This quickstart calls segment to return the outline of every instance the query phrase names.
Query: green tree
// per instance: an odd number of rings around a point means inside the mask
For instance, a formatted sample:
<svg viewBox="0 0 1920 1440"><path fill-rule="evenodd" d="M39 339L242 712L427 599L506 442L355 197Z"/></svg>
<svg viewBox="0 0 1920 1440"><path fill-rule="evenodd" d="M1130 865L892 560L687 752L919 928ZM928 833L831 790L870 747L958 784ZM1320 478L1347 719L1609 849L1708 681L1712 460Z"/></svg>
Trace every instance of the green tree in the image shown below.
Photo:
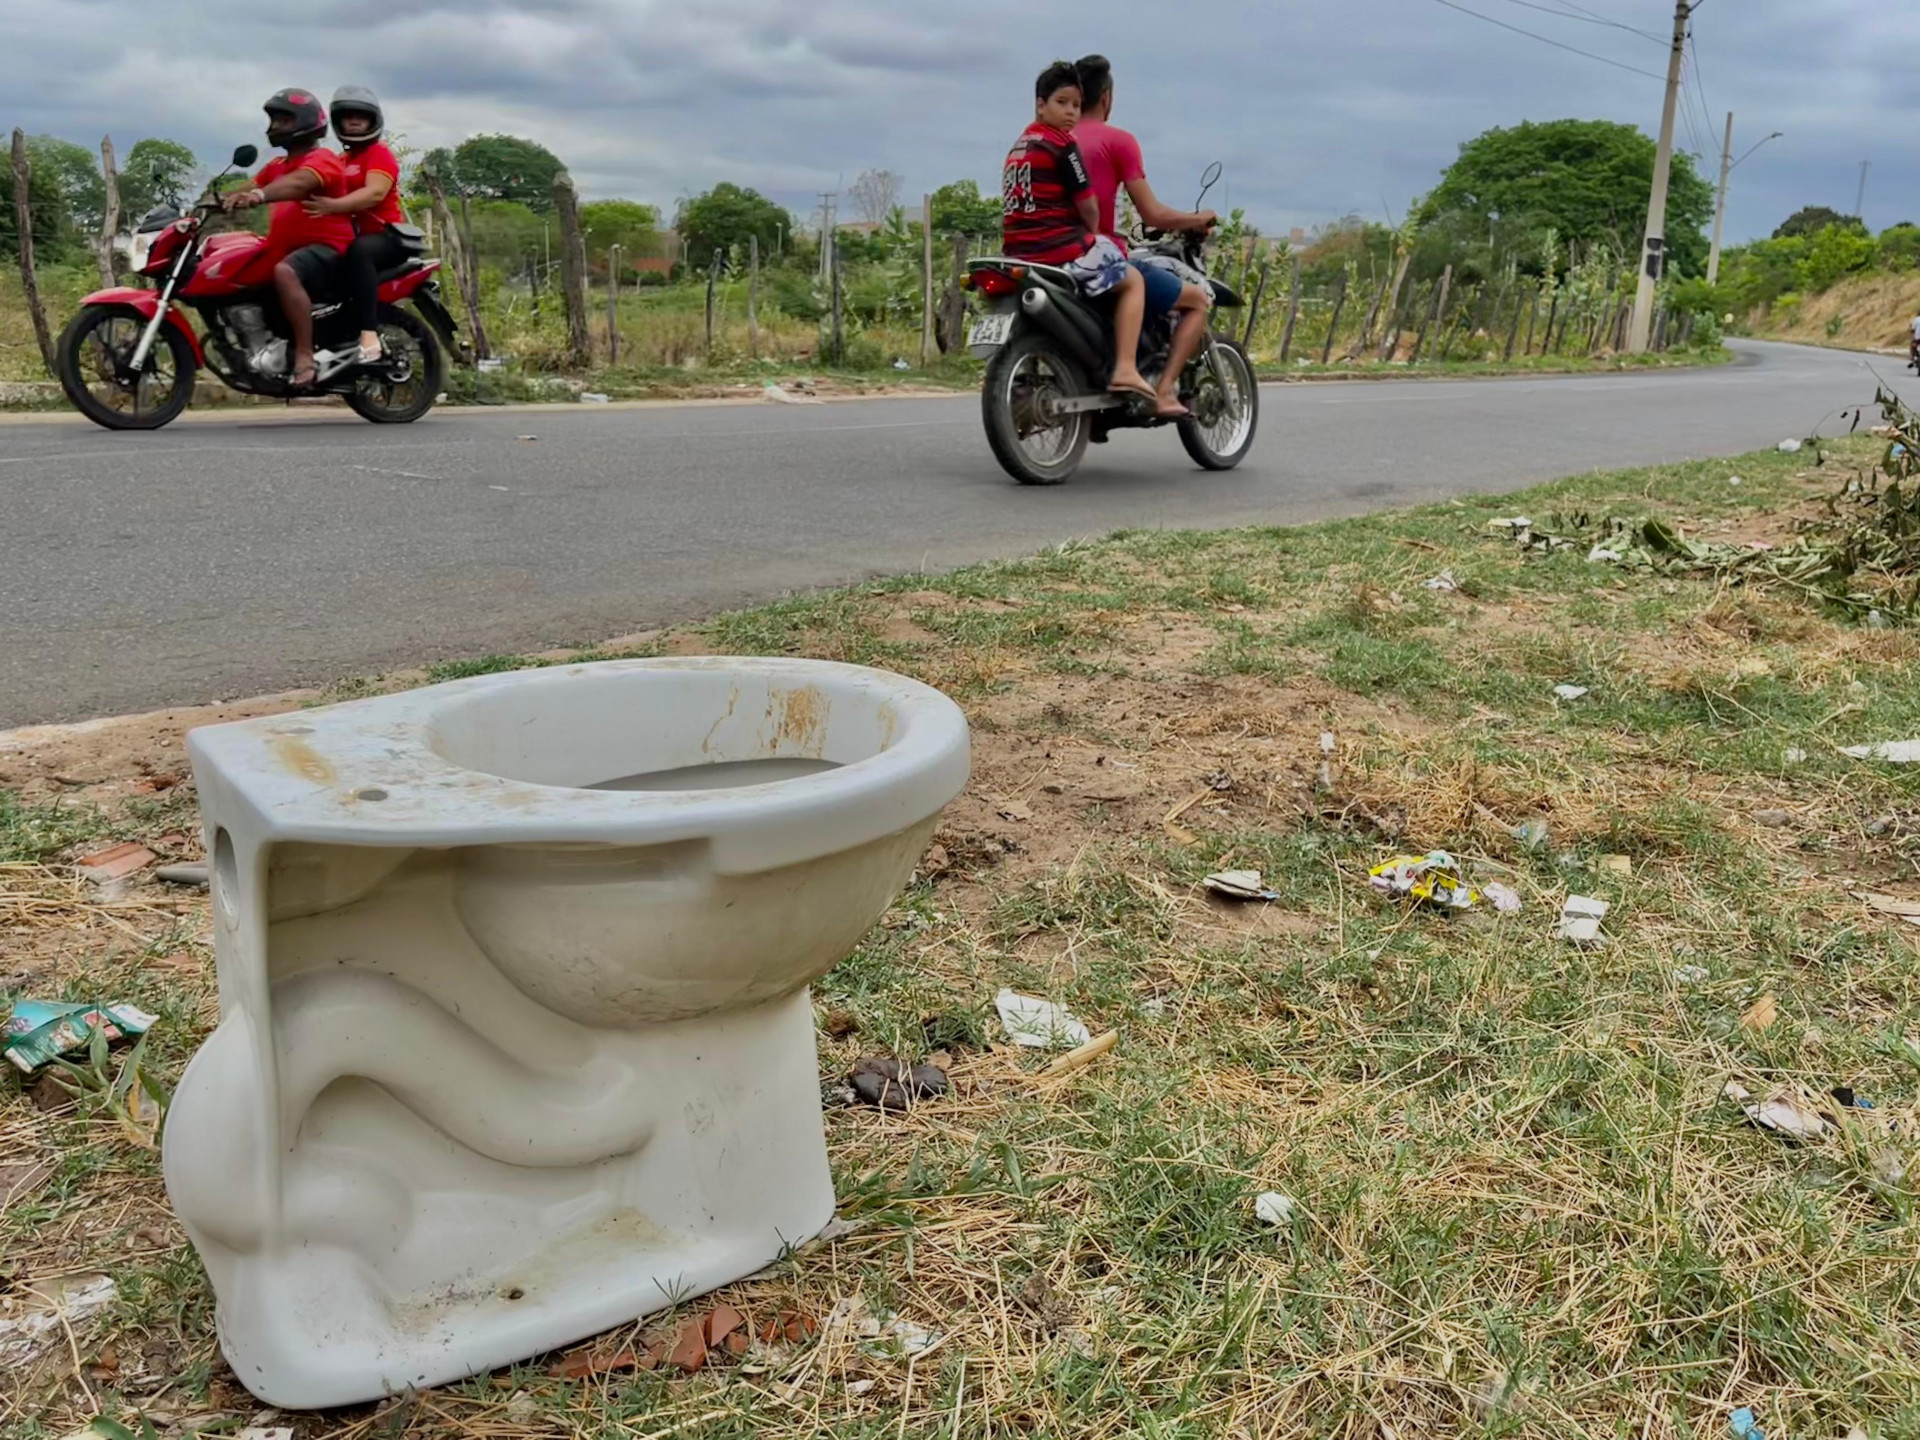
<svg viewBox="0 0 1920 1440"><path fill-rule="evenodd" d="M999 233L1002 221L1003 203L1000 196L983 197L975 180L961 180L940 187L932 193L932 219L936 235L962 234L975 236Z"/></svg>
<svg viewBox="0 0 1920 1440"><path fill-rule="evenodd" d="M1920 264L1920 228L1909 222L1901 222L1882 231L1876 243L1877 261L1882 267L1895 272L1910 271Z"/></svg>
<svg viewBox="0 0 1920 1440"><path fill-rule="evenodd" d="M724 181L706 193L681 203L675 227L687 248L687 260L694 266L705 267L715 251L746 244L750 236L758 235L763 253L768 255L793 225L787 210L753 190Z"/></svg>
<svg viewBox="0 0 1920 1440"><path fill-rule="evenodd" d="M1553 228L1562 241L1608 245L1622 256L1637 256L1642 240L1656 152L1655 142L1634 127L1613 122L1568 119L1492 129L1461 146L1460 154L1415 214L1422 229L1447 219L1465 223L1466 233L1485 234L1491 222L1518 224L1535 233ZM1713 188L1695 172L1690 156L1674 154L1665 223L1669 269L1682 274L1703 270L1708 248L1703 229L1713 210Z"/></svg>
<svg viewBox="0 0 1920 1440"><path fill-rule="evenodd" d="M552 211L552 190L555 177L564 167L557 156L534 141L507 135L492 134L470 137L450 153L437 149L428 157L449 187L471 197L517 202L539 213Z"/></svg>
<svg viewBox="0 0 1920 1440"><path fill-rule="evenodd" d="M121 161L119 182L123 225L131 226L156 205L164 203L178 209L187 204L193 174L198 168L197 158L189 148L178 142L156 137L143 139L134 144Z"/></svg>
<svg viewBox="0 0 1920 1440"><path fill-rule="evenodd" d="M38 257L62 262L78 254L97 232L103 212L105 191L103 175L93 154L84 147L49 135L30 136L27 147L30 170L29 197L32 210L32 233ZM5 203L6 216L0 223L0 245L10 253L16 248L11 169L0 165L0 197Z"/></svg>
<svg viewBox="0 0 1920 1440"><path fill-rule="evenodd" d="M659 256L661 250L657 210L653 206L625 199L609 199L584 203L579 210L590 266L605 267L611 245L619 244L623 251L623 263L629 265L638 258Z"/></svg>
<svg viewBox="0 0 1920 1440"><path fill-rule="evenodd" d="M1843 214L1825 206L1808 206L1796 211L1773 232L1772 238L1810 237L1831 226L1866 233L1866 227L1860 218Z"/></svg>
<svg viewBox="0 0 1920 1440"><path fill-rule="evenodd" d="M1801 273L1804 289L1815 294L1822 293L1847 274L1864 269L1872 263L1875 253L1875 241L1865 230L1843 225L1827 226L1808 238L1807 254L1801 264Z"/></svg>

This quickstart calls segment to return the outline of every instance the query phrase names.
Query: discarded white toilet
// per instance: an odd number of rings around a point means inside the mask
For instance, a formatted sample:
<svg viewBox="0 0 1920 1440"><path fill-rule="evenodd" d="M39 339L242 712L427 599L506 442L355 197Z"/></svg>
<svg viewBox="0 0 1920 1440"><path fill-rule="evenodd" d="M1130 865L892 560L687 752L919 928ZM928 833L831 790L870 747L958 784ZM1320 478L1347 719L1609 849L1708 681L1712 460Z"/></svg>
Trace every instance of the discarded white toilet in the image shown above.
<svg viewBox="0 0 1920 1440"><path fill-rule="evenodd" d="M968 730L959 708L933 688L873 669L799 660L690 658L609 662L503 674L193 732L188 739L211 854L221 1022L182 1077L165 1132L165 1182L217 1292L221 1346L239 1378L265 1402L294 1409L328 1406L449 1381L549 1350L752 1273L820 1230L833 1215L808 983L847 955L903 885L969 768Z"/></svg>

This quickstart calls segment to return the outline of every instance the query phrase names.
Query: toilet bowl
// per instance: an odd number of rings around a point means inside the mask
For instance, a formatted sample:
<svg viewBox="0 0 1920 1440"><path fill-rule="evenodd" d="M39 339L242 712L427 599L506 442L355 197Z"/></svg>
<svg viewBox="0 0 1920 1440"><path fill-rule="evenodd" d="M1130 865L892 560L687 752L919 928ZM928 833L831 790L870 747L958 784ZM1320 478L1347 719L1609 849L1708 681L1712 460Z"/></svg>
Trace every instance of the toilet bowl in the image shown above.
<svg viewBox="0 0 1920 1440"><path fill-rule="evenodd" d="M964 787L969 760L965 718L940 692L883 671L797 660L694 658L608 662L502 674L192 732L188 738L212 862L221 1021L182 1076L165 1131L164 1170L171 1201L204 1261L217 1298L220 1343L238 1378L264 1401L287 1409L336 1405L452 1380L546 1351L740 1278L815 1234L833 1215L808 984L851 952L909 877L943 806Z"/></svg>

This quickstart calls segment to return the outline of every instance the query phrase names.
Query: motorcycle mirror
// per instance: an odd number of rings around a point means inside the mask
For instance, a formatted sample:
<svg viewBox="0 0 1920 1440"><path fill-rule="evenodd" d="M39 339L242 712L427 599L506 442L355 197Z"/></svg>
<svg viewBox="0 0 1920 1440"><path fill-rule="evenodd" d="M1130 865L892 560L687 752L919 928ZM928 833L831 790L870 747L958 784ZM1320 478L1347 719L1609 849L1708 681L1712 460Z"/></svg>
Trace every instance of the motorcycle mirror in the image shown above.
<svg viewBox="0 0 1920 1440"><path fill-rule="evenodd" d="M234 167L244 169L250 167L257 161L259 152L256 146L252 144L243 144L235 149L233 153L231 163Z"/></svg>
<svg viewBox="0 0 1920 1440"><path fill-rule="evenodd" d="M1195 203L1196 210L1204 198L1218 180L1222 171L1222 162L1215 161L1203 172L1201 192Z"/></svg>

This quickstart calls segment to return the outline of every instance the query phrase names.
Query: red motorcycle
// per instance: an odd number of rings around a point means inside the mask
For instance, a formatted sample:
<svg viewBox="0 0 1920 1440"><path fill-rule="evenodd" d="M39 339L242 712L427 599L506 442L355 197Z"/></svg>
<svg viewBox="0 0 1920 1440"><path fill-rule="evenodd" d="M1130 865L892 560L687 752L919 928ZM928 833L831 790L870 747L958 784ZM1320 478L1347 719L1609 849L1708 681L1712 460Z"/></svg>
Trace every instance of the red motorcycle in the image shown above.
<svg viewBox="0 0 1920 1440"><path fill-rule="evenodd" d="M112 430L157 429L173 420L190 401L198 371L204 366L234 391L271 396L337 394L362 417L377 423L408 423L427 413L443 390L447 353L463 353L433 277L442 262L424 258L424 236L412 226L395 226L410 253L400 266L381 274L376 325L384 345L381 359L368 366L359 360L358 334L339 303L314 305L316 381L296 392L290 384L291 336L272 290L272 265L263 236L248 232L204 234L208 220L222 213L211 187L185 217L165 205L149 213L135 230L133 268L161 282L160 289L112 288L90 294L62 333L56 357L59 380L69 400L89 419ZM237 148L229 168L249 169L259 157L255 146ZM196 335L185 309L198 313L205 335ZM409 301L418 315L399 307Z"/></svg>

